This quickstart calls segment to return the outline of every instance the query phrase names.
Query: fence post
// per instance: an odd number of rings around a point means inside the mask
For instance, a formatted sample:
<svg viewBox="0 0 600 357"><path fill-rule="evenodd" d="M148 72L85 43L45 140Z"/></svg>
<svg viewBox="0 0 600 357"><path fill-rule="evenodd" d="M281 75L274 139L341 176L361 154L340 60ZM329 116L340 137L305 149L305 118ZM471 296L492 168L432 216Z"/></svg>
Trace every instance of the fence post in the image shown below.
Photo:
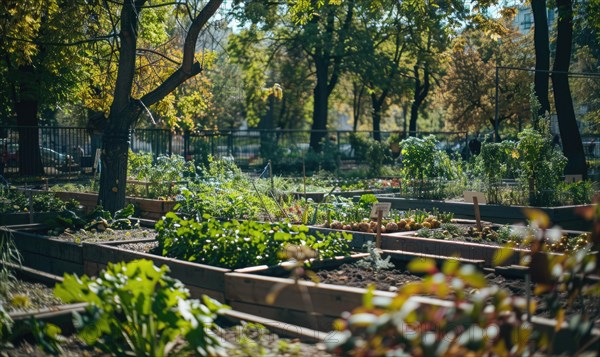
<svg viewBox="0 0 600 357"><path fill-rule="evenodd" d="M183 145L183 155L185 160L187 161L191 160L191 158L189 154L189 147L190 137L190 133L188 129L185 129L183 137L184 142Z"/></svg>

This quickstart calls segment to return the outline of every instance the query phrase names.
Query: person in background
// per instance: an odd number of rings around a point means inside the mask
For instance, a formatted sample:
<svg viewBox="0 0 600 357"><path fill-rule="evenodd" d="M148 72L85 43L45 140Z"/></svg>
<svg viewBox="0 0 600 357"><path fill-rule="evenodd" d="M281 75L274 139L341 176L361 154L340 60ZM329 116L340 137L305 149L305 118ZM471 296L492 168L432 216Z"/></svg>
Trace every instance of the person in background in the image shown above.
<svg viewBox="0 0 600 357"><path fill-rule="evenodd" d="M588 146L588 150L589 156L594 157L595 155L595 148L596 144L595 139L594 137L589 144Z"/></svg>
<svg viewBox="0 0 600 357"><path fill-rule="evenodd" d="M469 145L469 149L471 154L475 156L479 155L481 150L481 143L476 136L475 138L470 141L468 145Z"/></svg>

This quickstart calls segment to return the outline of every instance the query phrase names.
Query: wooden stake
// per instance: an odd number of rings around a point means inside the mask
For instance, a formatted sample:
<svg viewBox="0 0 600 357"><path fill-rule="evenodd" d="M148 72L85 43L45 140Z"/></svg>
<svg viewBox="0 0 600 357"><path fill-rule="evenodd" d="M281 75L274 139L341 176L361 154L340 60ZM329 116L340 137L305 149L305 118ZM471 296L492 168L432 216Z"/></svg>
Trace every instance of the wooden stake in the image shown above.
<svg viewBox="0 0 600 357"><path fill-rule="evenodd" d="M481 218L479 205L478 202L478 198L475 196L473 196L474 212L476 221L476 225L479 231L481 232L482 230Z"/></svg>
<svg viewBox="0 0 600 357"><path fill-rule="evenodd" d="M304 196L304 200L307 201L306 192L306 176L305 163L304 158L302 163L303 167L303 184Z"/></svg>
<svg viewBox="0 0 600 357"><path fill-rule="evenodd" d="M381 232L382 216L383 212L382 210L378 210L377 213L377 221L376 240L376 247L377 249L381 249Z"/></svg>
<svg viewBox="0 0 600 357"><path fill-rule="evenodd" d="M272 163L270 159L268 162L269 169L269 173L271 186L271 191L275 192L274 191L274 181L273 176Z"/></svg>

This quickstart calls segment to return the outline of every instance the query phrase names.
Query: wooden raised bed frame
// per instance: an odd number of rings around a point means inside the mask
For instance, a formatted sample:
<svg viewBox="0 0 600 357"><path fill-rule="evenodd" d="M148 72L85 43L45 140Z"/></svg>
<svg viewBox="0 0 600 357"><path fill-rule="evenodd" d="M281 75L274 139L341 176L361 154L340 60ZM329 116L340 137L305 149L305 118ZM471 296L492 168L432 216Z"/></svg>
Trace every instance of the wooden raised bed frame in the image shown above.
<svg viewBox="0 0 600 357"><path fill-rule="evenodd" d="M344 312L361 305L365 289L326 284L317 284L310 282L252 274L247 273L251 271L258 272L268 269L266 267L250 268L232 272L226 269L186 262L175 259L124 250L110 244L86 244L80 245L38 236L25 232L19 232L15 240L18 246L26 241L30 244L44 242L37 250L50 252L67 251L66 247L75 251L76 260L81 259L78 269L89 275L95 275L110 261L126 261L143 258L153 260L157 265L167 264L171 270L171 276L180 280L189 288L193 296L197 297L203 293L230 305L235 310L259 316L268 320L275 320L275 324L292 324L318 331L329 330L332 322ZM563 327L554 339L556 353L573 344L573 336ZM533 321L535 328L553 331L555 322L534 317ZM415 297L420 303L444 305L455 303L423 297ZM267 295L274 290L279 290L273 305L267 304ZM375 291L375 296L392 298L395 293ZM442 254L434 258L439 260L447 258L447 254ZM334 332L326 335L324 339L335 338ZM471 261L477 265L483 265L484 261ZM425 255L412 254L416 257L430 257ZM58 259L47 256L47 260ZM409 257L412 253L403 253ZM128 243L123 240L117 243ZM427 243L433 241L426 238ZM32 261L26 260L25 265ZM395 254L399 252L385 252Z"/></svg>
<svg viewBox="0 0 600 357"><path fill-rule="evenodd" d="M509 206L490 204L479 204L482 219L496 223L503 224L521 223L526 221L527 219L523 212L524 208L538 209L546 213L554 224L560 225L563 229L580 230L588 230L591 226L591 222L587 221L582 217L576 214L575 209L579 207L588 207L592 205L547 207ZM434 208L444 211L454 213L456 218L468 218L473 219L474 215L474 208L472 203L417 199L408 199L382 196L378 196L379 202L391 202L393 209L403 210L416 209L422 209L430 211Z"/></svg>
<svg viewBox="0 0 600 357"><path fill-rule="evenodd" d="M173 210L173 209L177 202L170 200L164 200L150 199L135 197L126 197L126 203L131 203L139 212L139 218L150 219L160 219L167 213ZM86 208L86 212L90 212L94 210L97 205L98 199L98 195L94 193L66 192L55 192L55 196L65 201L72 199L77 201Z"/></svg>

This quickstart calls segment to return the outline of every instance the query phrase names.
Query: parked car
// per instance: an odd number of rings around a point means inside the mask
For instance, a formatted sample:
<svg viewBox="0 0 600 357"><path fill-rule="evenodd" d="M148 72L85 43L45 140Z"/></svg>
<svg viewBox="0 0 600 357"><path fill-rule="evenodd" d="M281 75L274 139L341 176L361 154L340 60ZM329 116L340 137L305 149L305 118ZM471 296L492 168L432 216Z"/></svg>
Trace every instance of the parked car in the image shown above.
<svg viewBox="0 0 600 357"><path fill-rule="evenodd" d="M68 167L73 167L75 164L71 155L60 153L51 149L47 148L41 147L40 152L42 162L45 167L54 167L58 169L63 170L68 169Z"/></svg>
<svg viewBox="0 0 600 357"><path fill-rule="evenodd" d="M11 142L9 143L5 142L1 142L0 149L0 159L9 167L16 167L18 163L18 144Z"/></svg>
<svg viewBox="0 0 600 357"><path fill-rule="evenodd" d="M40 147L40 154L42 163L44 167L53 167L63 171L73 170L76 165L71 155L58 152L49 148ZM19 158L19 143L11 142L0 145L0 155L8 167L14 167L18 166Z"/></svg>

